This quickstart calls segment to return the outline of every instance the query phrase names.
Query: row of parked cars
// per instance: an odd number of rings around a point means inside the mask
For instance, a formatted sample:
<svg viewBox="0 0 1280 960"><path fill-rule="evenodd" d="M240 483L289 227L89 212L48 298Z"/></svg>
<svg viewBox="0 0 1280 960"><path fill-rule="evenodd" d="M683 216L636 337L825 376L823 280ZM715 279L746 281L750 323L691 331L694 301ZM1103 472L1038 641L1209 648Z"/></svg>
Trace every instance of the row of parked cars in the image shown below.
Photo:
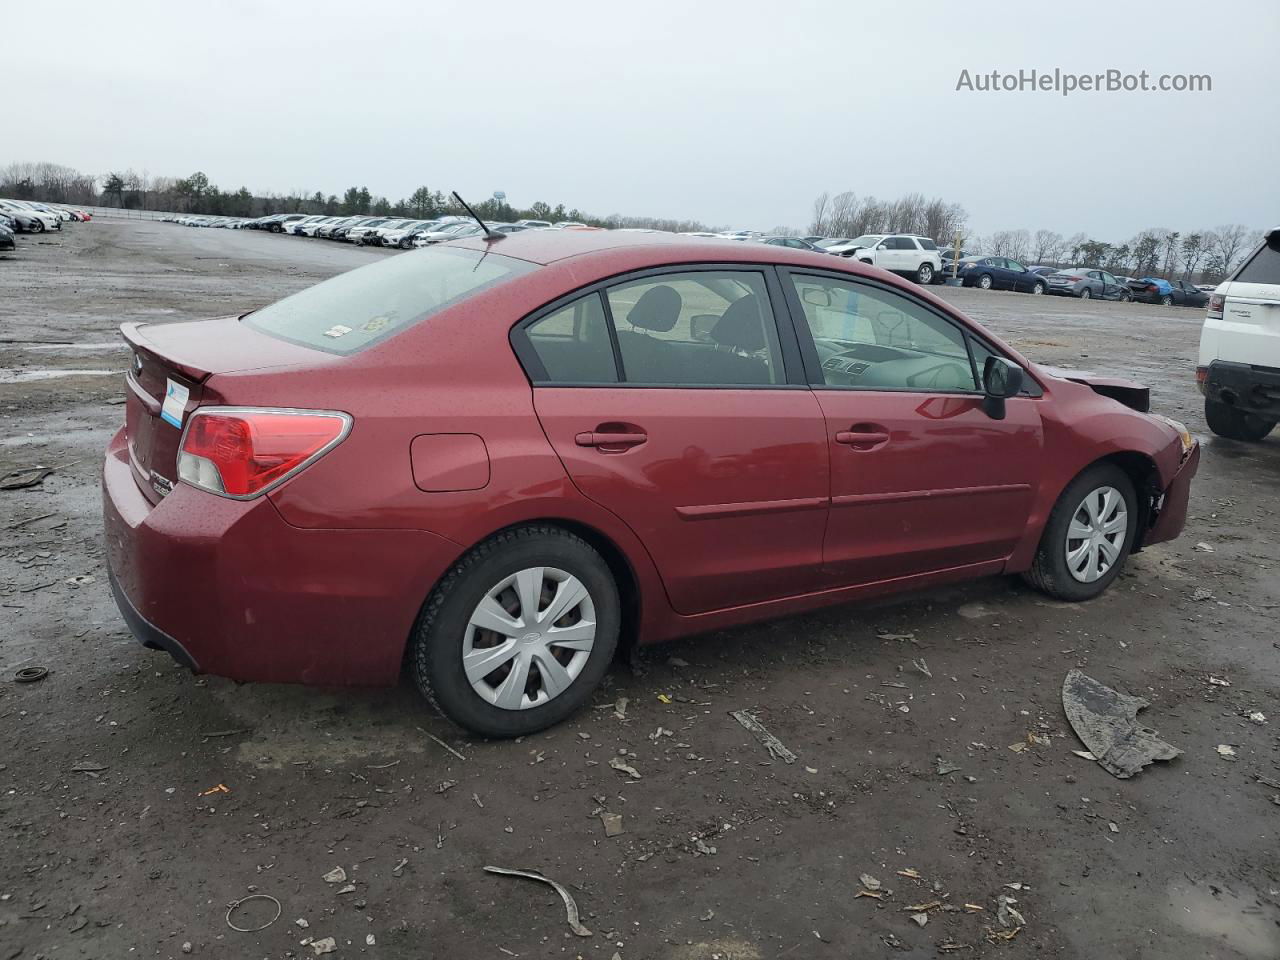
<svg viewBox="0 0 1280 960"><path fill-rule="evenodd" d="M37 233L61 229L63 223L90 220L92 215L81 209L39 202L0 198L0 250L16 250L16 233L22 232Z"/></svg>
<svg viewBox="0 0 1280 960"><path fill-rule="evenodd" d="M168 217L162 218L185 226L256 230L350 242L359 245L369 245L408 249L470 236L484 232L479 224L471 218L452 215L429 219L361 215L339 216L292 214L275 214L255 219L199 216ZM486 222L487 229L499 233L511 233L532 229L595 229L576 221L553 222L533 219L524 219L513 222Z"/></svg>

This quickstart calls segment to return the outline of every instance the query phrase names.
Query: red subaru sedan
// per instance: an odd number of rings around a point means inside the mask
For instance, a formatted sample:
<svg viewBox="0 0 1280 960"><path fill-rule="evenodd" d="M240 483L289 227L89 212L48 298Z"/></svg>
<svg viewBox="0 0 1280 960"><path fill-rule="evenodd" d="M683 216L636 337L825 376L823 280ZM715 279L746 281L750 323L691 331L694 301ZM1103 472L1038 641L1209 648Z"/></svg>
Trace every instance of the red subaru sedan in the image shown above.
<svg viewBox="0 0 1280 960"><path fill-rule="evenodd" d="M1147 390L1133 383L1041 368L922 288L857 262L772 246L623 232L529 231L490 241L480 237L386 258L239 317L122 328L133 351L125 424L108 445L104 476L105 527L114 597L136 636L195 670L242 680L343 684L394 684L406 662L425 695L455 722L487 736L520 736L559 721L587 701L621 643L648 643L899 591L993 574L1019 573L1055 598L1091 599L1113 582L1130 552L1180 534L1200 451L1181 424L1147 413Z"/></svg>

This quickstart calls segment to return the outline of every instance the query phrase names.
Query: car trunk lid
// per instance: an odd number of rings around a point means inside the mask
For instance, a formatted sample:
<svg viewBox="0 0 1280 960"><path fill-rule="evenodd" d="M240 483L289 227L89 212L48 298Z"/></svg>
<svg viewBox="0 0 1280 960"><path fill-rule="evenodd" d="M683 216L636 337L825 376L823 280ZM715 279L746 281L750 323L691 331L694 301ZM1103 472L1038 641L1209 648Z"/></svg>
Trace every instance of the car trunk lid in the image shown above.
<svg viewBox="0 0 1280 960"><path fill-rule="evenodd" d="M316 361L318 352L255 332L234 316L203 321L156 324L124 323L120 329L133 354L127 378L126 433L131 461L139 487L154 504L168 493L177 479L177 457L183 427L190 412L202 404L222 401L206 382L215 374Z"/></svg>

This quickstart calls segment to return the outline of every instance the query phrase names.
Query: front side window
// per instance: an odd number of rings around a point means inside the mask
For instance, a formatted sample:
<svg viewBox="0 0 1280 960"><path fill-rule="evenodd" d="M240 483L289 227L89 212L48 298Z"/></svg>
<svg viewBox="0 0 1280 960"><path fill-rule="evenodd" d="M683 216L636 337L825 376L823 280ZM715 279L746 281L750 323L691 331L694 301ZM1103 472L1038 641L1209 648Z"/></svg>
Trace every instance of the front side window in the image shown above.
<svg viewBox="0 0 1280 960"><path fill-rule="evenodd" d="M913 300L891 291L854 281L792 273L791 279L816 351L823 382L826 386L887 390L942 391L974 391L978 389L963 333L954 325Z"/></svg>
<svg viewBox="0 0 1280 960"><path fill-rule="evenodd" d="M786 383L775 323L763 273L744 271L695 271L655 276L610 287L605 293L616 333L624 379L631 383L706 386L766 385Z"/></svg>
<svg viewBox="0 0 1280 960"><path fill-rule="evenodd" d="M335 354L349 355L487 288L537 269L535 264L491 253L452 248L440 248L400 255L344 273L274 303L246 316L243 322L264 334Z"/></svg>

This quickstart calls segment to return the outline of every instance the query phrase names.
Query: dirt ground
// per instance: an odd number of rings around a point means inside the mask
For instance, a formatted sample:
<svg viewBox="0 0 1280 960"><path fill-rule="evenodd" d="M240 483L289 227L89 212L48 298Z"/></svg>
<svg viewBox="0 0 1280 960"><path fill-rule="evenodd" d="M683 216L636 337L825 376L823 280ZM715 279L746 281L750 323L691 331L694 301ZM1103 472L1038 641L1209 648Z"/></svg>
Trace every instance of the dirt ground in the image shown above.
<svg viewBox="0 0 1280 960"><path fill-rule="evenodd" d="M0 959L149 957L272 958L316 956L311 939L335 938L334 957L445 958L566 957L676 960L970 956L1274 960L1280 956L1280 787L1280 724L1280 541L1280 436L1254 447L1209 437L1193 382L1200 311L934 288L1038 360L1136 376L1154 387L1154 409L1185 421L1206 446L1184 536L1137 556L1107 595L1088 605L1055 604L1008 578L715 634L647 651L637 672L618 664L590 709L554 730L515 742L477 742L428 711L407 682L389 692L250 685L194 676L132 641L109 596L100 542L99 465L104 443L123 418L121 322L189 319L249 308L386 253L304 238L100 220L20 242L17 255L0 255L0 474L37 464L57 467L39 486L0 495ZM1145 720L1184 753L1123 782L1081 757L1059 700L1070 667L1152 702ZM484 864L536 869L570 887L593 937L574 937L551 887L483 872ZM278 899L282 916L257 933L229 929L228 904L254 893ZM799 759L778 762L728 713L750 709ZM256 898L230 916L242 928L267 923L276 906ZM1002 894L1026 920L1009 941L995 914ZM42 682L13 683L17 668L48 666ZM600 813L622 814L625 833L607 838ZM863 873L881 881L880 898L858 895ZM638 780L608 766L623 751Z"/></svg>

